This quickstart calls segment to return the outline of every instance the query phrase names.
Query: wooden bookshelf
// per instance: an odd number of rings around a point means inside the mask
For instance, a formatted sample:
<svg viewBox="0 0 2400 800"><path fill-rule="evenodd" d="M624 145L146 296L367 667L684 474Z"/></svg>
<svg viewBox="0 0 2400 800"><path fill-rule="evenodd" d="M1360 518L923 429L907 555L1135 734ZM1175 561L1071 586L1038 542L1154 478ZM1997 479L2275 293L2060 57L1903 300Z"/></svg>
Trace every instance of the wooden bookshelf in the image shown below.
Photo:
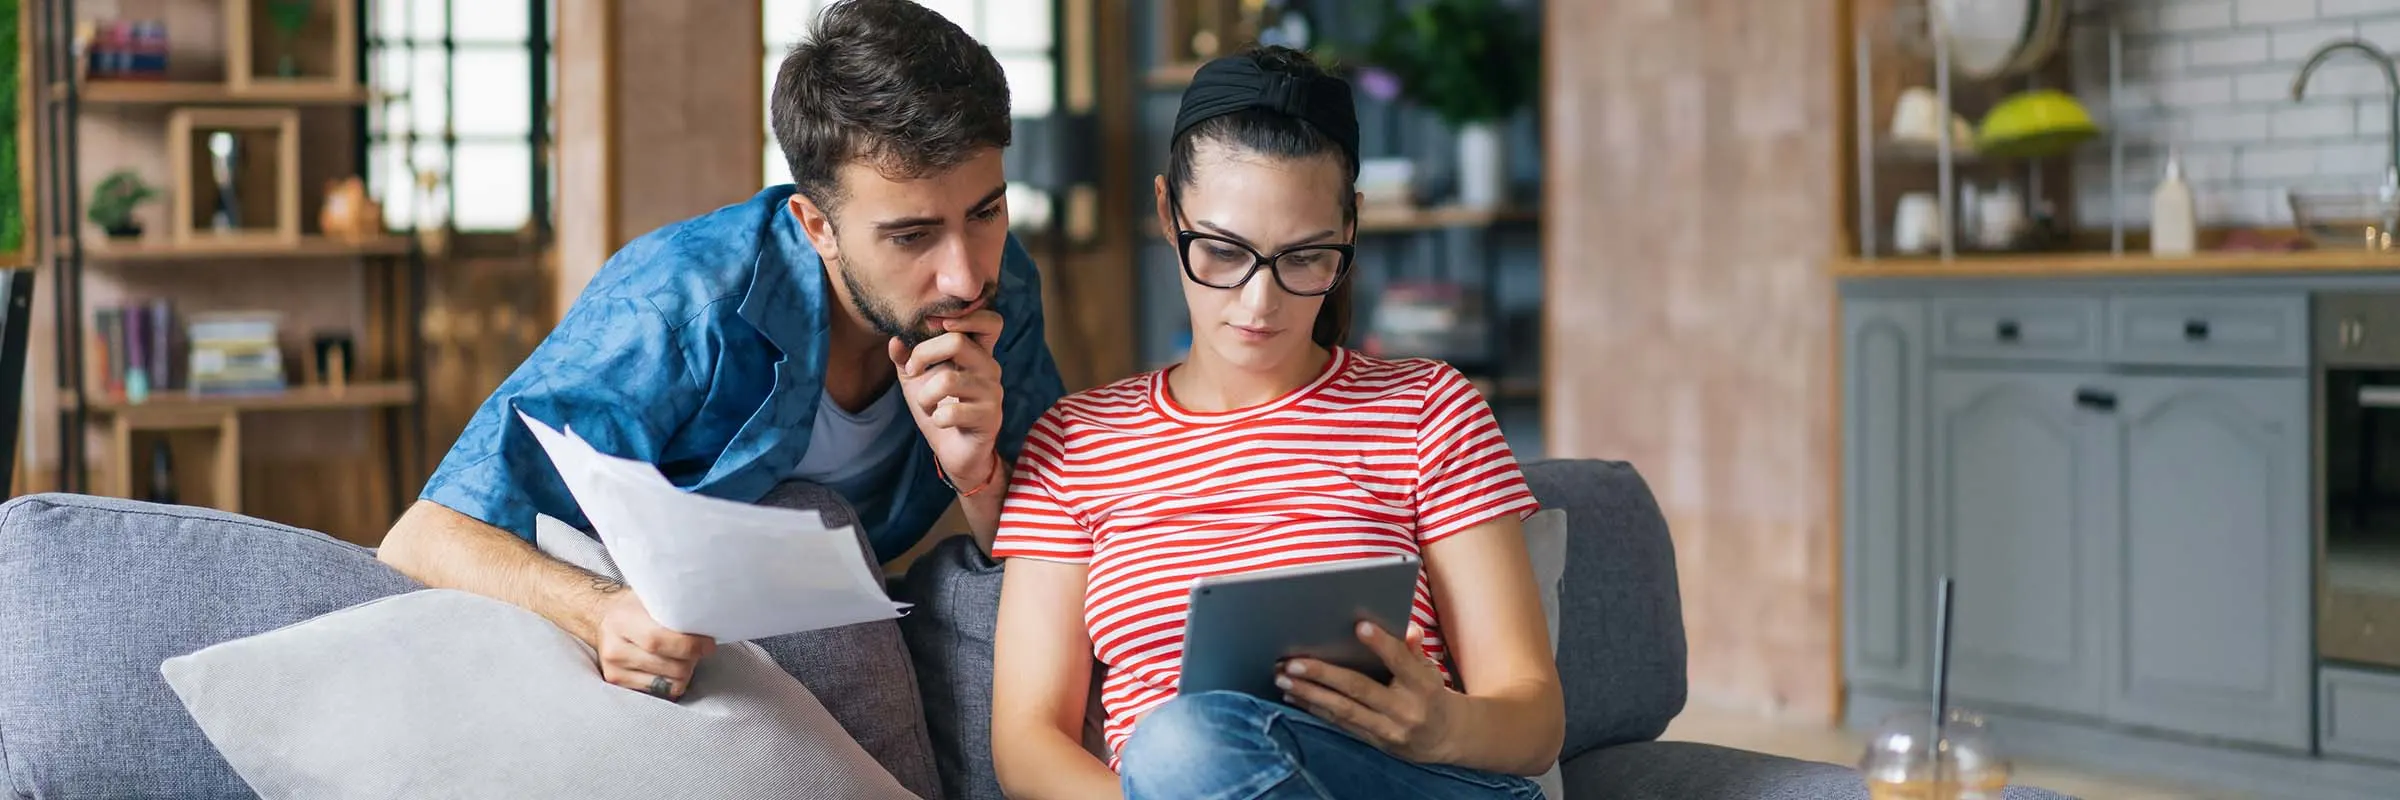
<svg viewBox="0 0 2400 800"><path fill-rule="evenodd" d="M1538 400L1542 397L1543 387L1540 378L1533 376L1510 376L1495 378L1490 376L1468 375L1468 382L1489 400Z"/></svg>
<svg viewBox="0 0 2400 800"><path fill-rule="evenodd" d="M78 98L81 103L92 105L263 105L282 106L305 105L363 105L371 100L371 94L364 87L310 86L276 87L271 90L238 92L225 82L187 81L94 80L81 85ZM68 89L64 83L53 82L50 89L54 94L63 97Z"/></svg>
<svg viewBox="0 0 2400 800"><path fill-rule="evenodd" d="M1526 208L1479 209L1449 206L1422 207L1361 207L1357 230L1362 234L1403 233L1455 229L1487 228L1505 224L1539 221L1540 215L1537 210ZM1154 237L1159 236L1156 226L1146 218L1142 229Z"/></svg>
<svg viewBox="0 0 2400 800"><path fill-rule="evenodd" d="M417 388L407 380L382 382L352 382L339 387L319 384L296 385L279 392L229 394L197 394L182 390L153 391L142 403L135 404L118 397L95 397L88 410L98 414L140 414L153 413L183 415L199 412L252 412L356 409L403 406L416 401Z"/></svg>
<svg viewBox="0 0 2400 800"><path fill-rule="evenodd" d="M1534 221L1539 219L1538 211L1525 208L1480 209L1450 206L1422 207L1368 207L1361 207L1358 225L1360 232L1401 232L1459 228L1487 227L1505 223Z"/></svg>
<svg viewBox="0 0 2400 800"><path fill-rule="evenodd" d="M288 243L250 239L234 239L218 242L201 239L183 242L161 237L124 242L93 238L85 255L92 262L134 263L189 262L235 260L296 259L354 256L381 256L402 255L409 251L410 239L399 236L386 236L356 241L320 236L303 236L296 242Z"/></svg>
<svg viewBox="0 0 2400 800"><path fill-rule="evenodd" d="M1151 69L1144 78L1149 88L1160 90L1179 90L1189 86L1201 65L1200 63L1177 63L1164 65Z"/></svg>

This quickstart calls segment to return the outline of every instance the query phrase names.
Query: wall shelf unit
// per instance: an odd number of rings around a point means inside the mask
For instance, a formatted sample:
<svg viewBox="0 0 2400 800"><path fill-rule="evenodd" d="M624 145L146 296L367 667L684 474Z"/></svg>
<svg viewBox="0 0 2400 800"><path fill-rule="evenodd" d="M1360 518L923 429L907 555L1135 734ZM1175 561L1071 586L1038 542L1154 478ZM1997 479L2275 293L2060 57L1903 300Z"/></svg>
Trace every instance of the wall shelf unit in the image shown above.
<svg viewBox="0 0 2400 800"><path fill-rule="evenodd" d="M213 81L166 81L95 80L84 82L77 91L62 83L51 83L49 92L55 97L63 97L73 89L82 103L90 105L209 105L326 106L364 105L372 100L372 94L362 87L302 87L283 89L270 94L238 91L228 83Z"/></svg>
<svg viewBox="0 0 2400 800"><path fill-rule="evenodd" d="M224 37L222 53L176 39L168 73L154 80L88 75L76 49L79 4L73 0L33 0L39 68L44 171L41 236L55 281L51 316L57 427L57 490L146 498L153 455L172 451L178 502L241 511L244 462L243 430L283 430L290 412L364 411L382 435L361 437L367 451L335 463L389 492L388 513L397 515L423 462L422 318L426 261L413 231L398 231L362 238L333 237L316 230L326 182L368 170L361 143L370 130L359 0L317 0L301 18L273 18L292 7L239 0L177 0L173 21L216 12ZM224 310L270 311L283 316L274 349L287 377L279 388L240 393L194 391L185 315ZM141 236L113 239L85 219L85 204L99 173L131 168L159 188ZM143 351L165 382L140 393L106 370L110 335L96 323L112 289L128 302L164 301L159 310L128 305L126 315L159 320L125 349ZM242 231L210 230L219 185L230 185L240 201ZM346 377L329 382L315 366L323 336L342 343ZM211 128L238 128L231 171L221 167L227 137L209 138ZM193 436L206 437L205 456L184 449ZM95 459L87 442L100 442L107 455ZM215 56L215 74L193 71Z"/></svg>
<svg viewBox="0 0 2400 800"><path fill-rule="evenodd" d="M138 417L155 413L182 413L196 410L242 412L317 410L402 407L415 403L418 398L417 386L408 381L382 381L335 386L301 385L283 391L218 395L172 392L152 396L137 405L118 398L96 399L87 409L94 415L122 415Z"/></svg>
<svg viewBox="0 0 2400 800"><path fill-rule="evenodd" d="M304 235L292 242L228 241L142 241L127 243L99 240L86 244L85 260L91 263L129 263L204 262L234 260L318 259L340 257L406 256L415 244L408 237L390 236L354 241L315 235Z"/></svg>

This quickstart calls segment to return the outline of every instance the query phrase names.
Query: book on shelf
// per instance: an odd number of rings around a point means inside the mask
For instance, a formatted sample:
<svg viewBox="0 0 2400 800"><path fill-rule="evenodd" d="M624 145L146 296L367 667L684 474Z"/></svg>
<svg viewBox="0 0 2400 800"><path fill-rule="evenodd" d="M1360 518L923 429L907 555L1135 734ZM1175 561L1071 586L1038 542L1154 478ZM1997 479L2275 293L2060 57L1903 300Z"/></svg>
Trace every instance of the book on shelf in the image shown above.
<svg viewBox="0 0 2400 800"><path fill-rule="evenodd" d="M137 400L149 392L179 388L173 356L176 348L173 303L169 299L157 298L95 308L92 328L87 335L87 385L111 400Z"/></svg>
<svg viewBox="0 0 2400 800"><path fill-rule="evenodd" d="M156 392L173 390L201 394L273 393L289 388L279 338L280 313L269 311L206 312L192 314L179 332L172 300L161 298L95 308L92 328L87 335L87 387L108 402L139 404Z"/></svg>
<svg viewBox="0 0 2400 800"><path fill-rule="evenodd" d="M189 387L192 392L202 394L232 394L282 391L288 384L279 341L280 313L269 311L195 313L190 321L187 332L190 352Z"/></svg>

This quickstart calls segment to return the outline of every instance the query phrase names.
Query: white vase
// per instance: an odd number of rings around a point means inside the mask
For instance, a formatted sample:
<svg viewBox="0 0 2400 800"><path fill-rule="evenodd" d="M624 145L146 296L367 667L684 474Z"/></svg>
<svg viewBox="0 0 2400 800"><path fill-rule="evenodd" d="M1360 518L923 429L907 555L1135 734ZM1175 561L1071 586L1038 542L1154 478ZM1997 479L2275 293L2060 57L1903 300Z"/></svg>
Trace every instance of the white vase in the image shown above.
<svg viewBox="0 0 2400 800"><path fill-rule="evenodd" d="M1457 130L1459 194L1459 204L1472 208L1496 208L1505 204L1507 197L1508 170L1503 147L1503 134L1500 124L1491 122L1479 122L1462 125Z"/></svg>

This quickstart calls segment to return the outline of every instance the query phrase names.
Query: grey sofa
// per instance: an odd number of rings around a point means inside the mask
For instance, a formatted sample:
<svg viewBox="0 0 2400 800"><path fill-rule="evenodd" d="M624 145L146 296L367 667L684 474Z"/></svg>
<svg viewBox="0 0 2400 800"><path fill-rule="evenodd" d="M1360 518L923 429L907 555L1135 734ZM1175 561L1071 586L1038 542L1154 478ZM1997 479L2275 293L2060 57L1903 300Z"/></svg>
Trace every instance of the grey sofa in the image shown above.
<svg viewBox="0 0 2400 800"><path fill-rule="evenodd" d="M54 494L16 498L0 506L0 798L239 797L250 793L189 718L158 672L162 659L254 634L418 586L374 560L372 552L316 533L203 509ZM1526 475L1544 506L1566 509L1570 527L1567 571L1560 599L1560 663L1569 717L1562 773L1569 798L1865 798L1861 778L1849 768L1692 743L1655 741L1685 703L1685 651L1671 538L1645 482L1630 465L1600 461L1553 461L1527 465ZM857 628L763 645L817 694L869 752L919 794L959 799L998 797L988 757L990 631L999 584L999 569L962 538L945 544L913 566L894 592L917 607L892 629ZM804 494L837 525L848 515L816 493ZM2059 797L2019 786L2006 795L2015 800Z"/></svg>

